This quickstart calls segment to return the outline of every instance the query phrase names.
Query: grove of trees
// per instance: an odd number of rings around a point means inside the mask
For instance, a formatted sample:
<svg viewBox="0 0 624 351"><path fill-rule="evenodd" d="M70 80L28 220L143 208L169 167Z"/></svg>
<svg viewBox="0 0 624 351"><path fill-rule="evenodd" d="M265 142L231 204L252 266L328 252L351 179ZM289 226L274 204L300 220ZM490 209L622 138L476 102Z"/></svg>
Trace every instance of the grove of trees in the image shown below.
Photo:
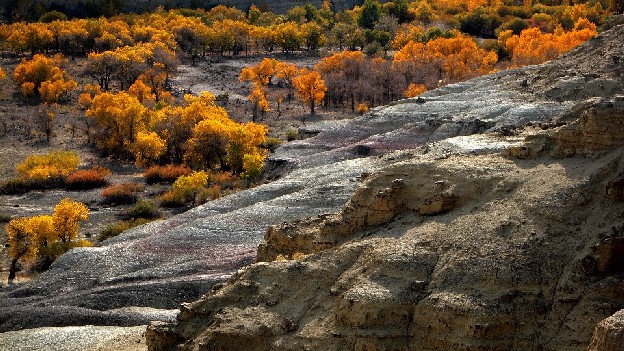
<svg viewBox="0 0 624 351"><path fill-rule="evenodd" d="M219 196L219 184L242 179L250 183L261 178L266 150L268 127L256 122L273 109L281 114L281 102L297 98L313 116L320 107L349 109L363 114L371 107L407 97L411 98L435 88L502 69L548 61L593 37L611 13L623 11L622 0L561 1L455 0L397 0L384 2L368 0L350 10L334 11L330 0L318 8L311 5L297 6L280 15L252 5L246 12L220 5L210 9L159 9L141 14L119 14L124 2L105 0L101 7L86 11L92 18L70 18L66 14L39 6L35 10L30 2L18 1L0 11L0 54L16 63L12 72L0 66L0 81L12 77L16 86L14 98L38 108L41 117L37 124L50 142L56 115L74 108L84 124L88 141L104 155L127 160L160 173L173 186L163 197L163 202L192 203L197 197L214 198ZM9 237L11 263L9 281L14 279L18 262L38 262L45 266L69 248L86 244L77 237L79 225L90 214L84 205L66 199L57 204L53 214L11 220L6 226ZM241 70L239 80L247 83L252 122L232 120L226 109L211 93L174 94L170 82L181 60L194 64L211 56L270 56ZM77 170L80 161L70 153L59 152L26 159L17 169L20 179L37 182L59 179L78 188L90 184L105 185L108 169ZM300 67L274 58L301 54L317 62ZM132 184L109 189L107 193L130 192L133 197L138 188Z"/></svg>

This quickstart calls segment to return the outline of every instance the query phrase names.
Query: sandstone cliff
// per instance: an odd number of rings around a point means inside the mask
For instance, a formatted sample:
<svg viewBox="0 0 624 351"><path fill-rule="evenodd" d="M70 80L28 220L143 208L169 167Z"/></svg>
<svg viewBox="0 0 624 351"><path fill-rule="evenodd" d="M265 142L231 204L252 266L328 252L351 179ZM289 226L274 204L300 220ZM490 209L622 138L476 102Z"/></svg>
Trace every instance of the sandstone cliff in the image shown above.
<svg viewBox="0 0 624 351"><path fill-rule="evenodd" d="M348 350L586 350L619 350L624 348L622 312L615 313L624 307L624 227L621 221L624 205L624 94L622 87L624 68L618 62L623 52L624 27L619 26L557 61L538 67L499 74L493 80L519 75L519 85L528 89L536 107L557 101L561 112L513 131L488 125L488 116L502 116L496 105L478 110L479 120L474 121L474 108L457 114L455 122L469 114L473 129L481 123L499 133L477 136L435 138L460 127L456 123L445 128L439 122L428 140L439 140L417 150L392 152L380 158L385 166L360 175L356 191L340 211L270 226L257 252L260 262L238 271L226 284L216 286L197 302L182 304L176 323L155 323L148 329L147 340L151 350ZM425 97L426 105L439 94L449 103L449 91L467 93L483 80L434 91ZM368 142L369 152L374 152L376 143ZM302 162L315 162L302 153Z"/></svg>

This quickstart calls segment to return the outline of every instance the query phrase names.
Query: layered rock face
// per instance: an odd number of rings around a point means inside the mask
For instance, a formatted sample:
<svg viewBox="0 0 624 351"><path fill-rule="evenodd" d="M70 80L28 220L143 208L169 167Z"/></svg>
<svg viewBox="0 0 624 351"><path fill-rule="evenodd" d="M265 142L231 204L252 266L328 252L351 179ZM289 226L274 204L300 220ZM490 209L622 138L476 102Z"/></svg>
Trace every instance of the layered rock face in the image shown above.
<svg viewBox="0 0 624 351"><path fill-rule="evenodd" d="M621 196L624 192L619 155L617 128L585 128L610 107L618 111L624 70L615 58L623 56L624 27L617 26L578 49L548 64L501 72L428 92L422 98L401 101L350 121L311 126L317 136L284 145L271 158L278 180L214 201L176 217L136 228L95 248L73 250L56 261L49 270L31 283L5 290L0 309L0 331L49 326L82 325L138 325L152 320L173 321L180 302L194 301L256 259L257 248L266 233L266 240L258 255L263 260L309 256L303 260L256 264L236 274L229 283L198 302L183 307L175 328L165 325L154 327L147 339L155 350L181 344L188 349L313 349L317 350L430 349L539 349L578 350L587 347L594 325L620 308L619 256ZM574 142L572 135L610 135L601 146ZM529 123L525 134L508 137ZM587 115L588 123L574 122Z"/></svg>
<svg viewBox="0 0 624 351"><path fill-rule="evenodd" d="M597 46L603 47L593 60L607 64L624 49L612 40L624 37L624 29L619 27L556 62L532 69L529 86L545 84L547 74L555 82L532 94L535 106L544 106L551 98L559 102L560 111L512 136L436 137L457 129L462 116L460 111L453 124L434 123L428 140L440 140L417 150L390 153L378 158L385 165L362 175L352 197L339 211L269 226L258 252L260 262L238 271L226 284L217 286L197 302L183 304L176 323L154 325L147 330L150 350L433 350L587 350L623 350L622 312L615 313L624 307L624 227L620 221L624 208L624 98L622 88L622 68L597 66L595 74L610 82L577 89L577 81L588 81L579 72L588 67L580 59ZM465 94L484 80L478 80L429 93L425 106L441 95L447 103L453 88ZM499 106L484 106L479 115L500 117ZM374 111L369 118L390 114L408 103ZM377 136L365 138L369 152L375 153ZM494 80L528 72L520 70L485 78ZM315 158L301 153L302 164L314 163ZM485 118L461 126L493 123ZM326 151L336 155L340 149Z"/></svg>

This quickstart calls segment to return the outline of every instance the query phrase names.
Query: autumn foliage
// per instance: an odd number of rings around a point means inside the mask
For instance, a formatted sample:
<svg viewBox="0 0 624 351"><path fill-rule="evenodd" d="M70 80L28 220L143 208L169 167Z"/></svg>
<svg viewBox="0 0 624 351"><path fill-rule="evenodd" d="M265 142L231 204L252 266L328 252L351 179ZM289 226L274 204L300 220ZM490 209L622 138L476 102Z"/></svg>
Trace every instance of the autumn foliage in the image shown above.
<svg viewBox="0 0 624 351"><path fill-rule="evenodd" d="M79 224L89 218L89 211L85 205L65 197L55 207L52 215L41 215L30 217L16 218L7 223L5 227L7 232L9 245L9 255L11 259L8 281L12 282L16 275L18 260L27 263L31 263L37 260L45 266L49 266L56 258L73 247L91 245L86 241L78 238Z"/></svg>
<svg viewBox="0 0 624 351"><path fill-rule="evenodd" d="M138 194L143 188L141 184L135 183L127 182L124 183L112 185L102 190L100 194L103 199L103 203L107 204L118 205L132 204L136 202L138 198Z"/></svg>
<svg viewBox="0 0 624 351"><path fill-rule="evenodd" d="M146 170L143 176L147 184L162 183L172 183L181 176L187 175L191 173L191 169L183 165L167 164L169 165L162 166L156 165L151 167Z"/></svg>
<svg viewBox="0 0 624 351"><path fill-rule="evenodd" d="M315 106L322 101L327 90L325 83L318 72L314 71L310 71L304 68L303 68L293 80L293 84L297 92L297 95L302 101L310 106L310 111L311 115L315 115Z"/></svg>
<svg viewBox="0 0 624 351"><path fill-rule="evenodd" d="M78 170L68 175L65 179L65 184L68 189L83 190L95 188L103 186L107 184L107 179L111 174L110 170L100 166L95 166L88 169L84 169Z"/></svg>
<svg viewBox="0 0 624 351"><path fill-rule="evenodd" d="M78 168L80 161L80 159L75 152L67 151L53 151L45 154L29 156L15 167L20 177L37 180L44 180L52 178L62 178L67 176Z"/></svg>
<svg viewBox="0 0 624 351"><path fill-rule="evenodd" d="M14 78L24 96L39 96L43 101L50 102L57 102L77 87L77 83L64 71L60 67L64 59L60 56L49 58L44 55L37 54L30 60L23 60L16 68L14 74Z"/></svg>
<svg viewBox="0 0 624 351"><path fill-rule="evenodd" d="M531 28L524 30L518 35L513 35L510 30L501 33L498 40L501 46L505 48L511 57L512 65L519 66L544 62L550 60L593 37L597 34L596 25L584 18L580 18L576 23L573 30L566 32L559 26L553 33L544 33L538 28Z"/></svg>

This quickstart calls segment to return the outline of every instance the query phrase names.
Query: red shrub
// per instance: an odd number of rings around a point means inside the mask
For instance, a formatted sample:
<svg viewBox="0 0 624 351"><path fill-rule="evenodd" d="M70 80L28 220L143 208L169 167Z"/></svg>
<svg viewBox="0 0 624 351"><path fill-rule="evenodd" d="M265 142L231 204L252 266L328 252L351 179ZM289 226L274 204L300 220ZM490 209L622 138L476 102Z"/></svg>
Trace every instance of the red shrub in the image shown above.
<svg viewBox="0 0 624 351"><path fill-rule="evenodd" d="M158 166L158 165L150 167L143 175L147 184L162 183L172 183L181 176L189 175L191 173L191 169L183 165L178 165L171 164L164 166Z"/></svg>
<svg viewBox="0 0 624 351"><path fill-rule="evenodd" d="M101 195L104 199L103 202L109 204L132 204L136 202L138 197L138 192L142 191L142 184L127 183L112 185L102 190Z"/></svg>
<svg viewBox="0 0 624 351"><path fill-rule="evenodd" d="M73 189L82 190L95 188L103 186L107 184L107 177L112 173L107 169L100 166L95 166L89 169L78 170L67 176L65 180L66 186L69 189Z"/></svg>

